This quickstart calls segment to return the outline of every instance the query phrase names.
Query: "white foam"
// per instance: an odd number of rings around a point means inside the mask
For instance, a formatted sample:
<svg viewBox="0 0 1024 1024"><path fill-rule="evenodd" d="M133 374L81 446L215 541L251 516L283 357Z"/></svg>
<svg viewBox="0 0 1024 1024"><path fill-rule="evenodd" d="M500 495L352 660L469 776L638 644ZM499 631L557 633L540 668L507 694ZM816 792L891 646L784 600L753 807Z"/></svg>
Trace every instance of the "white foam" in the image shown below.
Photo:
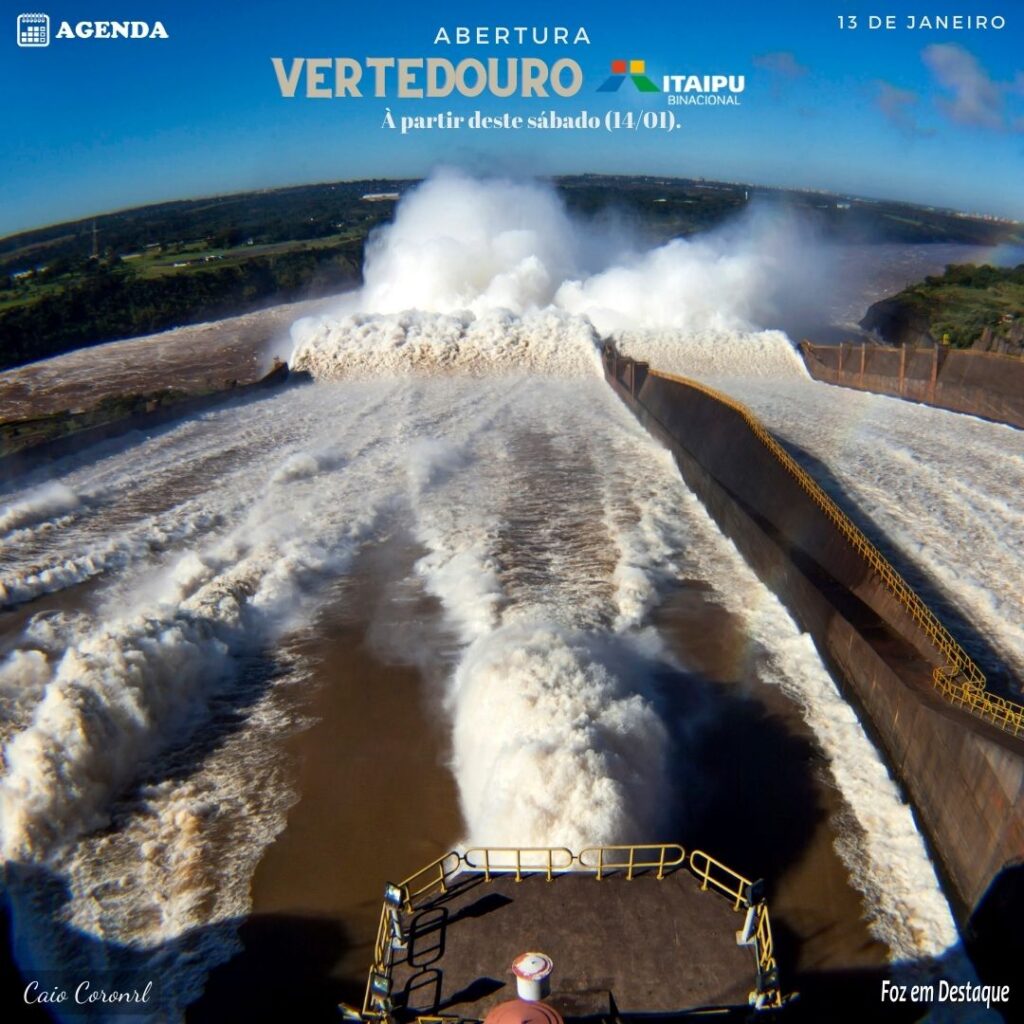
<svg viewBox="0 0 1024 1024"><path fill-rule="evenodd" d="M652 702L640 661L651 640L638 628L673 563L677 525L659 514L682 485L671 473L665 479L665 459L596 377L572 382L530 377L521 381L443 382L452 402L481 390L485 397L473 419L445 431L446 439L419 443L410 450L408 477L416 535L428 552L416 565L428 591L440 599L452 628L466 646L448 687L446 703L453 718L454 767L469 843L584 847L596 843L640 840L657 832L668 802L669 735ZM624 466L616 460L620 452L631 457Z"/></svg>
<svg viewBox="0 0 1024 1024"><path fill-rule="evenodd" d="M248 652L290 626L301 611L305 582L342 571L391 495L388 446L371 446L366 459L325 484L290 470L309 461L300 454L282 456L271 446L262 473L272 486L255 487L245 514L234 528L197 549L187 550L163 564L140 568L136 576L117 581L105 598L100 621L68 638L69 646L55 666L29 725L11 739L4 752L7 773L0 782L0 836L6 856L22 859L39 858L104 820L111 800L135 775L141 764L205 714L204 709L231 669L230 655ZM333 409L329 389L319 395L321 414ZM21 658L23 683L28 684L28 653ZM339 410L341 418L360 412L361 405ZM388 414L382 408L377 417L386 423ZM365 440L353 437L351 442L357 449Z"/></svg>
<svg viewBox="0 0 1024 1024"><path fill-rule="evenodd" d="M368 244L361 309L377 313L395 313L412 309L449 313L468 310L477 313L503 308L520 314L548 306L559 284L575 270L580 258L579 237L555 192L530 182L479 181L447 168L404 196L396 212L395 221L374 234Z"/></svg>
<svg viewBox="0 0 1024 1024"><path fill-rule="evenodd" d="M882 758L821 661L809 635L801 633L776 596L758 580L731 543L722 538L695 497L688 492L685 501L687 518L692 524L692 544L686 549L686 568L709 580L726 607L738 617L763 655L758 678L775 685L797 703L828 760L831 773L859 828L841 831L836 849L864 899L867 920L872 933L887 945L893 961L940 955L958 940L955 924L909 805L903 800Z"/></svg>
<svg viewBox="0 0 1024 1024"><path fill-rule="evenodd" d="M679 370L717 380L734 373L796 388L804 372L785 336L754 329L763 310L791 285L787 251L768 221L746 243L727 233L633 257L591 245L548 192L536 186L475 183L450 175L402 202L396 224L372 243L364 290L331 315L296 323L292 364L322 378L360 376L359 384L323 385L189 421L147 442L70 469L57 491L21 502L10 529L41 530L71 515L63 544L43 569L81 558L86 571L110 571L94 616L71 624L64 653L30 636L0 671L8 692L20 686L19 721L32 714L5 750L6 774L0 784L0 838L7 855L60 865L71 886L70 919L85 932L149 948L194 932L204 913L221 922L246 910L248 878L259 852L283 821L285 782L261 799L245 758L194 765L194 785L170 779L133 792L141 768L197 727L231 671L232 658L308 620L307 585L342 574L359 545L375 537L377 515L408 509L408 524L426 552L416 568L463 648L448 689L456 773L469 841L581 846L592 842L649 841L668 797L667 761L685 754L660 718L641 665L659 649L645 618L669 579L701 579L743 623L764 655L764 674L801 704L859 825L840 851L866 899L872 929L898 957L940 952L956 934L911 814L808 641L711 524L670 463L600 380L596 330L614 330L623 349L681 359ZM130 537L144 515L213 516L208 535L174 534L175 549L151 561L139 547L102 564L80 543L100 517ZM184 950L181 993L192 993L223 948ZM13 553L4 570L23 583L41 565L38 553ZM239 850L217 870L216 832L235 836ZM270 694L237 733L243 738L275 708ZM108 834L84 831L108 819L115 805L125 811ZM68 495L91 495L87 513L69 504Z"/></svg>
<svg viewBox="0 0 1024 1024"><path fill-rule="evenodd" d="M1024 679L1024 622L1020 613L1019 581L1024 575L1024 510L1019 499L1024 487L1024 434L1013 428L946 411L810 381L756 380L722 377L711 381L743 402L783 439L812 457L804 460L811 474L819 476L826 490L840 488L839 499L853 502L907 561L903 571L914 581L921 580L960 610L997 657L971 644L969 635L960 638L987 671L1004 664L1018 680Z"/></svg>
<svg viewBox="0 0 1024 1024"><path fill-rule="evenodd" d="M666 728L648 698L638 688L638 679L621 674L628 660L617 670L607 662L606 642L592 636L567 633L549 623L517 623L487 634L470 646L453 677L450 698L455 710L453 758L469 840L478 845L540 847L557 844L578 851L590 845L628 841L659 834L667 804L669 739Z"/></svg>
<svg viewBox="0 0 1024 1024"><path fill-rule="evenodd" d="M807 380L807 373L791 342L781 332L757 330L756 324L787 289L812 288L814 251L793 231L779 244L779 221L768 218L755 225L747 239L734 232L673 244L582 275L578 266L554 291L553 304L592 321L600 333L612 332L619 349L668 370L704 379L743 378L773 382ZM737 560L703 575L718 589L730 592L724 580L745 579L725 600L748 623L770 654L768 674L802 704L866 838L849 841L841 853L865 896L874 933L887 942L895 958L940 952L955 940L955 929L908 807L902 802L879 757L821 665L808 638L800 635L779 604ZM469 665L503 665L502 629L566 627L564 604L542 600L527 614L510 595L493 556L494 522L483 518L446 549L443 530L421 512L421 536L433 551L422 565L431 587L446 603L470 648L460 679L474 695L495 692L483 682L475 687ZM630 559L631 532L621 532L620 557L612 574L620 614L612 620L620 630L638 626L652 598L651 564L640 568ZM464 272L466 237L460 237L459 289L436 288L433 276L416 295L418 306L445 309L454 301L479 311L490 303L488 260L478 278ZM474 729L467 726L459 776L467 819L495 832L497 827L472 779L489 777L488 751L473 745ZM553 843L566 823L537 805L530 820L516 819L516 827ZM417 213L419 238L444 237L443 218L430 216L425 204ZM551 657L572 659L571 642L558 633L544 634ZM520 307L532 308L544 300L551 276L547 274L543 288L519 292ZM530 731L513 714L508 736L497 736L512 748ZM579 622L594 621L594 601L581 597L574 608ZM529 759L514 756L523 778L539 778ZM471 718L478 722L488 717L483 696ZM460 734L461 705L456 703L456 735ZM514 792L514 771L501 784ZM340 347L338 333L322 348ZM651 532L632 531L634 540Z"/></svg>
<svg viewBox="0 0 1024 1024"><path fill-rule="evenodd" d="M36 705L51 677L51 665L46 651L33 647L25 647L11 652L0 664L0 742L6 741L15 730L24 726L32 708Z"/></svg>
<svg viewBox="0 0 1024 1024"><path fill-rule="evenodd" d="M53 553L65 552L64 557L45 564L29 563L23 558L0 577L0 605L21 603L71 587L105 573L123 568L138 560L169 547L199 536L221 524L221 516L202 511L191 514L177 508L172 514L138 524L126 534L117 534L100 538L98 543L71 555L67 544L52 544Z"/></svg>
<svg viewBox="0 0 1024 1024"><path fill-rule="evenodd" d="M755 378L766 378L774 381L809 378L805 365L789 338L780 331L761 331L706 327L687 330L653 329L649 330L625 329L614 332L612 338L621 354L650 363L655 369L703 380L728 375Z"/></svg>
<svg viewBox="0 0 1024 1024"><path fill-rule="evenodd" d="M781 308L791 311L812 304L829 262L826 249L819 245L801 221L781 210L757 207L719 229L687 239L676 239L640 255L613 253L608 265L597 273L564 282L555 295L555 304L573 313L587 316L602 335L629 329L681 330L688 332L749 331L776 318ZM759 353L756 348L745 353L745 363L756 362Z"/></svg>
<svg viewBox="0 0 1024 1024"><path fill-rule="evenodd" d="M533 183L472 179L457 171L444 170L402 197L393 223L374 233L368 246L363 289L340 300L335 312L294 324L292 366L326 377L373 373L518 370L555 373L592 371L597 368L588 351L596 337L634 329L685 329L716 366L738 357L756 373L804 374L802 364L783 335L758 336L755 325L816 295L828 260L802 223L785 211L757 208L721 229L692 239L676 239L647 252L637 253L630 237L572 219L552 188Z"/></svg>
<svg viewBox="0 0 1024 1024"><path fill-rule="evenodd" d="M339 319L331 317L301 320L292 329L295 348L289 361L292 369L309 371L319 379L385 375L401 373L437 374L455 371L473 374L520 372L561 375L583 375L600 373L597 339L589 322L554 311L518 317L507 311L491 311L477 317L471 313L447 314L412 312L389 315L350 314Z"/></svg>
<svg viewBox="0 0 1024 1024"><path fill-rule="evenodd" d="M529 379L513 388L488 382L439 381L456 406L463 396L482 393L488 427L473 431L469 421L456 432L413 448L408 473L416 534L429 552L418 565L428 589L440 599L466 650L451 681L448 700L453 720L455 770L470 843L515 843L520 835L541 846L644 840L658 823L654 802L667 803L664 730L645 688L645 615L668 580L700 580L743 624L760 654L760 678L783 689L802 709L857 822L839 851L862 894L872 933L887 944L894 960L939 954L956 940L956 930L909 807L806 636L715 527L696 498L685 488L668 453L657 447L597 380L567 383ZM630 743L649 747L649 759L619 756ZM599 705L615 712L607 721L594 714ZM556 780L564 798L559 800L544 780Z"/></svg>
<svg viewBox="0 0 1024 1024"><path fill-rule="evenodd" d="M79 496L68 487L57 481L51 481L29 492L22 497L0 509L0 535L76 510L80 502Z"/></svg>

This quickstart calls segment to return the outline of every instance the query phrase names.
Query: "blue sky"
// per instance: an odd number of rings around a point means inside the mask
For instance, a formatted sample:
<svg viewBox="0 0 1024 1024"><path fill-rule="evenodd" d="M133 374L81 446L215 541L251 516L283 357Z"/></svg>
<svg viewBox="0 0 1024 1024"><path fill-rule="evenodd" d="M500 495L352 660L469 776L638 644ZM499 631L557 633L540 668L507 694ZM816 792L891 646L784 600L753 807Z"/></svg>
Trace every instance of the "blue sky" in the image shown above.
<svg viewBox="0 0 1024 1024"><path fill-rule="evenodd" d="M832 3L827 0L712 3L446 3L440 16L417 4L307 0L218 3L189 0L83 0L5 4L0 77L7 100L0 113L0 234L148 202L299 183L376 176L421 176L441 161L504 174L596 172L701 176L896 198L1024 219L1024 12L1018 4L959 2L936 7L938 13L1005 15L1003 31L908 31L904 15L923 11L915 2ZM316 56L506 57L518 55L571 56L584 68L584 88L572 99L282 99L269 58ZM426 132L404 136L381 127L384 111L425 115L446 110L522 113L666 109L664 96L655 100L627 87L615 94L596 93L614 58L643 58L656 82L666 73L745 74L748 82L740 108L675 108L684 126L670 135L647 132ZM60 21L92 18L162 20L171 36L167 41L57 40L47 49L18 48L14 18L24 7L49 13L53 32ZM440 25L544 25L586 26L590 47L433 46ZM898 31L869 31L866 16L884 11L897 15ZM838 15L859 14L858 30L840 30Z"/></svg>

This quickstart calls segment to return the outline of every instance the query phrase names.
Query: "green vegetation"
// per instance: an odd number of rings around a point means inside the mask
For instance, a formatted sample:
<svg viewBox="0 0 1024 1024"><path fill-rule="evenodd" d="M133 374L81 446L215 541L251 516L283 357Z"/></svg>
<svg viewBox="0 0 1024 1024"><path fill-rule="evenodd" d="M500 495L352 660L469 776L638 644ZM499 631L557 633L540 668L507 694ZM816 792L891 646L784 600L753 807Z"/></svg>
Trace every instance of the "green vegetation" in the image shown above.
<svg viewBox="0 0 1024 1024"><path fill-rule="evenodd" d="M325 294L355 286L360 280L364 243L370 231L393 214L394 203L362 201L364 193L395 190L395 184L373 181L261 192L145 207L27 232L0 240L0 370L100 342L124 338L242 312L267 304Z"/></svg>
<svg viewBox="0 0 1024 1024"><path fill-rule="evenodd" d="M946 337L951 346L961 348L972 347L1018 351L1024 328L1024 263L1015 268L999 269L987 265L979 266L969 265L949 265L942 276L931 276L893 297L904 309L927 319L930 335L939 342Z"/></svg>
<svg viewBox="0 0 1024 1024"><path fill-rule="evenodd" d="M310 245L283 252L246 257L227 253L178 266L161 264L157 259L139 266L114 257L89 262L66 272L56 281L29 281L0 292L0 369L108 340L145 334L178 325L228 315L263 303L336 290L357 283L362 261L362 239L353 239L334 245Z"/></svg>
<svg viewBox="0 0 1024 1024"><path fill-rule="evenodd" d="M38 229L0 239L0 370L93 344L243 312L262 305L330 293L359 284L366 239L373 228L393 217L394 202L363 200L365 194L402 192L414 182L373 180L298 187L159 204ZM827 237L848 241L940 241L989 244L1008 240L1008 226L918 207L701 180L581 175L555 181L570 210L582 216L622 220L653 243L710 229L738 213L751 201L781 202L797 210Z"/></svg>
<svg viewBox="0 0 1024 1024"><path fill-rule="evenodd" d="M556 183L571 210L590 215L617 214L644 231L655 241L692 234L718 225L751 202L781 204L797 213L823 237L840 242L956 243L978 245L993 245L1006 242L1024 242L1021 226L974 218L950 211L895 202L843 197L820 192L795 191L740 183L727 183L693 179L581 175L559 178Z"/></svg>

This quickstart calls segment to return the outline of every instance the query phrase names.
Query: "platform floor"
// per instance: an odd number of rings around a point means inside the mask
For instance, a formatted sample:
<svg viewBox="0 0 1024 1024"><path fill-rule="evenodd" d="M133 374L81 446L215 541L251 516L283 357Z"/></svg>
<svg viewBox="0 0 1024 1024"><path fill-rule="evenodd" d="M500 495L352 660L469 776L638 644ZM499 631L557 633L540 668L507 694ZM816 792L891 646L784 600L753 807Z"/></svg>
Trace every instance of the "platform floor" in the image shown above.
<svg viewBox="0 0 1024 1024"><path fill-rule="evenodd" d="M744 920L725 897L701 889L691 873L681 869L659 881L652 873L628 881L621 874L598 881L592 875L563 875L550 882L535 874L518 883L506 874L486 883L481 876L457 876L448 895L441 895L403 920L409 937L407 952L396 951L393 992L399 1017L443 1013L481 1020L494 1005L516 996L515 980L509 967L520 953L539 950L550 956L555 964L548 1001L566 1017L609 1016L613 1013L662 1013L699 1007L744 1005L755 986L754 949L735 945L735 934Z"/></svg>

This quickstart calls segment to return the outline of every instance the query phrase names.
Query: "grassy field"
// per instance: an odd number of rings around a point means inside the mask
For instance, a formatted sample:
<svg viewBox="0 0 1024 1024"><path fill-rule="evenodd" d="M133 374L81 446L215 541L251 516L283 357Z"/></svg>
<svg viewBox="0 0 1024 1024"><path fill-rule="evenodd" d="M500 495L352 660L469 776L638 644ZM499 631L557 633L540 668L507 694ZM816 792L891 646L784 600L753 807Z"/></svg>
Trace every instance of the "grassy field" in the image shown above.
<svg viewBox="0 0 1024 1024"><path fill-rule="evenodd" d="M107 254L97 261L77 261L66 267L60 262L55 268L45 267L18 278L0 283L0 311L30 304L48 296L54 296L87 281L99 272L115 270L142 280L166 279L171 276L194 274L228 266L237 266L252 260L301 252L348 247L362 242L363 234L359 229L346 229L322 237L262 243L248 242L233 246L223 246L206 239L155 246L138 253Z"/></svg>

